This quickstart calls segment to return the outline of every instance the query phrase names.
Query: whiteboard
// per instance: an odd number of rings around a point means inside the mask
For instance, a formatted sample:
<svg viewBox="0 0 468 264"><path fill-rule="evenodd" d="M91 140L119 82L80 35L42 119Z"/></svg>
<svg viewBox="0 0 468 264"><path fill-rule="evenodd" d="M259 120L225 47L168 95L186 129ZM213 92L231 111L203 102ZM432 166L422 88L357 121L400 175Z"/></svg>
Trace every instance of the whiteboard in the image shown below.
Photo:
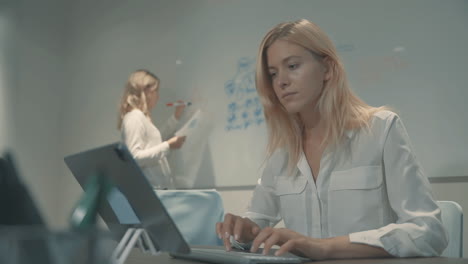
<svg viewBox="0 0 468 264"><path fill-rule="evenodd" d="M294 1L272 0L215 1L211 0L183 1L147 1L144 6L134 5L121 0L110 11L108 6L96 7L94 16L89 14L86 4L76 3L71 43L71 69L73 80L69 95L81 97L91 89L98 89L98 99L89 101L87 111L70 104L69 116L83 120L83 116L96 123L111 114L109 101L105 112L99 116L105 97L115 103L121 95L119 89L132 69L146 67L161 77L161 104L153 112L156 125L168 117L172 110L161 105L166 102L181 99L193 101L188 111L202 110L206 123L204 137L197 136L197 145L175 154L182 158L176 167L176 173L192 176L195 187L223 187L253 185L261 174L261 167L264 160L267 135L263 115L254 86L254 69L258 46L265 33L273 26L284 21L306 18L319 25L332 38L344 62L352 88L365 102L375 106L386 105L395 109L406 126L418 159L429 177L468 176L468 107L466 103L468 96L468 51L468 0L392 0L360 0L344 1L336 0ZM69 149L77 148L81 138L89 135L71 131ZM109 139L109 134L103 129L94 132L95 144ZM197 166L187 164L187 160L196 160Z"/></svg>

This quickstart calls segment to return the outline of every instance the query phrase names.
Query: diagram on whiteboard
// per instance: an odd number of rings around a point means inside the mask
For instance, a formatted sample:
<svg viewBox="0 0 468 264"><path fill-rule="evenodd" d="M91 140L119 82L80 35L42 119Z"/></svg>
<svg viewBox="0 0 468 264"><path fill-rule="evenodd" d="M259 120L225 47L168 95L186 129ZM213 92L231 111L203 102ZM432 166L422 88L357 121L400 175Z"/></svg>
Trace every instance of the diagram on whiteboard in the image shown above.
<svg viewBox="0 0 468 264"><path fill-rule="evenodd" d="M232 79L226 81L224 86L225 92L228 98L226 124L225 128L227 131L238 130L245 130L251 127L261 125L265 122L264 118L263 109L255 88L255 59L246 57L238 59L238 64L237 71Z"/></svg>

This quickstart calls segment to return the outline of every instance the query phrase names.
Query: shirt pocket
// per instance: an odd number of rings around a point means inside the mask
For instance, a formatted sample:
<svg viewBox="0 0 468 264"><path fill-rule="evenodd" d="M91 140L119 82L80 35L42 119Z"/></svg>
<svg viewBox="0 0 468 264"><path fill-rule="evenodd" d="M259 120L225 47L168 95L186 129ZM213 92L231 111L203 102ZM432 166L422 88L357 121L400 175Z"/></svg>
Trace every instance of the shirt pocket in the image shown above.
<svg viewBox="0 0 468 264"><path fill-rule="evenodd" d="M381 227L383 220L383 174L381 166L360 166L348 170L332 172L331 177L329 196L329 206L330 234L334 236L346 235L353 232L363 231Z"/></svg>
<svg viewBox="0 0 468 264"><path fill-rule="evenodd" d="M360 166L348 170L332 172L330 191L347 190L360 190L373 189L377 188L381 185L383 180L382 173L382 166Z"/></svg>
<svg viewBox="0 0 468 264"><path fill-rule="evenodd" d="M278 177L275 188L276 195L278 196L280 205L280 213L286 227L294 229L305 225L305 217L300 216L306 211L305 195L305 191L307 184L307 179L302 175L295 177Z"/></svg>

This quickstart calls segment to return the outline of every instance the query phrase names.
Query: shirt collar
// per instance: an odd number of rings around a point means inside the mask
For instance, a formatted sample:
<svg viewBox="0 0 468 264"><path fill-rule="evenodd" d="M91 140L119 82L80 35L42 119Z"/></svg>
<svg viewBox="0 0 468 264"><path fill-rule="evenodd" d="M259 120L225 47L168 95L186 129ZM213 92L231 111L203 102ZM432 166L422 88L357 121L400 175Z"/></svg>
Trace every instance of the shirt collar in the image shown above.
<svg viewBox="0 0 468 264"><path fill-rule="evenodd" d="M346 130L344 133L345 136L349 139L351 139L355 134L355 130L351 129L350 130Z"/></svg>
<svg viewBox="0 0 468 264"><path fill-rule="evenodd" d="M311 173L310 167L307 161L304 153L301 148L301 151L299 159L297 165L297 167L302 174L308 176L312 177L312 171ZM351 129L344 131L344 135L347 140L349 140L353 138L357 130ZM326 148L323 154L324 155L325 155L328 148Z"/></svg>

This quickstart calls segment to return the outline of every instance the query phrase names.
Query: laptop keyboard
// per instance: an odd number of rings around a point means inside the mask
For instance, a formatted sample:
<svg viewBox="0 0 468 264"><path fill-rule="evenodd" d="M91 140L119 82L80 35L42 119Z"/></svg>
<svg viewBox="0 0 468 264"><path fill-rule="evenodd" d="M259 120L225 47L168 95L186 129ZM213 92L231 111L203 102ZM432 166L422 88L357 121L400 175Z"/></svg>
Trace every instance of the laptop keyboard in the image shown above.
<svg viewBox="0 0 468 264"><path fill-rule="evenodd" d="M234 263L300 263L305 261L305 259L292 255L292 254L284 256L264 255L259 253L255 253L244 251L237 250L233 249L232 251L226 251L220 248L192 248L192 252L196 255L210 254L217 255L221 257L227 258L234 258L240 260Z"/></svg>

